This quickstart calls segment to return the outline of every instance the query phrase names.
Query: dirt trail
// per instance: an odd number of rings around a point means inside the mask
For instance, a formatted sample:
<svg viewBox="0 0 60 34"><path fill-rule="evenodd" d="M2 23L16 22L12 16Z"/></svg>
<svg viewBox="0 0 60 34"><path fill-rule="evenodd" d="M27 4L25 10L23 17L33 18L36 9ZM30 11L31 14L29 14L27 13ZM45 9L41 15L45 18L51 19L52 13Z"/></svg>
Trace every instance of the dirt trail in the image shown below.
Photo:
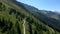
<svg viewBox="0 0 60 34"><path fill-rule="evenodd" d="M24 22L23 25L23 29L24 33L22 34L26 34L26 33L25 26L26 28L25 24L26 26L25 22L26 24L26 19L24 19L23 22Z"/></svg>

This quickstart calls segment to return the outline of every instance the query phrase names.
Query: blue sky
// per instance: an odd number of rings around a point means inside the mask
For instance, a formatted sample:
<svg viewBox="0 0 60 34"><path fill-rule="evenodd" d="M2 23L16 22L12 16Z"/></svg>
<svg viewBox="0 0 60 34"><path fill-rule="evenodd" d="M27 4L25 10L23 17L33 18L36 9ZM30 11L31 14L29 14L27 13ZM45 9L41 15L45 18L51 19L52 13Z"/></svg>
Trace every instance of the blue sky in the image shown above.
<svg viewBox="0 0 60 34"><path fill-rule="evenodd" d="M17 0L17 1L30 5L35 7L39 9L40 10L47 10L56 11L60 12L60 0Z"/></svg>

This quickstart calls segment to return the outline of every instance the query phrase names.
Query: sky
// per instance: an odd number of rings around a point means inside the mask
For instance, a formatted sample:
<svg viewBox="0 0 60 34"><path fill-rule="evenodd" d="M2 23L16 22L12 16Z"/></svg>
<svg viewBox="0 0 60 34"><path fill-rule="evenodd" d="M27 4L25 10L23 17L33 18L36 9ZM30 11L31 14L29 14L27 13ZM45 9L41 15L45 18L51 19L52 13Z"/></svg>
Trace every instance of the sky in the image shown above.
<svg viewBox="0 0 60 34"><path fill-rule="evenodd" d="M35 7L39 9L40 10L47 10L53 11L57 12L55 11L60 12L60 0L17 0L17 1L30 5Z"/></svg>

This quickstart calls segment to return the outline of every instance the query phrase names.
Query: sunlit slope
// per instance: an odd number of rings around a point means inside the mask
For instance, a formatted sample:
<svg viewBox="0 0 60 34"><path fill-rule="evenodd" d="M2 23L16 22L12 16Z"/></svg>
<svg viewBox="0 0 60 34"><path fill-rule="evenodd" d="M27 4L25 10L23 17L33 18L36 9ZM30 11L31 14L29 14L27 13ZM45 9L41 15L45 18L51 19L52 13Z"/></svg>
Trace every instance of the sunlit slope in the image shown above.
<svg viewBox="0 0 60 34"><path fill-rule="evenodd" d="M27 10L23 9L22 6L19 6L14 3L13 0L1 0L0 3L0 34L60 34L60 32L57 31L47 25L46 25L41 21L32 15L31 13L27 12Z"/></svg>

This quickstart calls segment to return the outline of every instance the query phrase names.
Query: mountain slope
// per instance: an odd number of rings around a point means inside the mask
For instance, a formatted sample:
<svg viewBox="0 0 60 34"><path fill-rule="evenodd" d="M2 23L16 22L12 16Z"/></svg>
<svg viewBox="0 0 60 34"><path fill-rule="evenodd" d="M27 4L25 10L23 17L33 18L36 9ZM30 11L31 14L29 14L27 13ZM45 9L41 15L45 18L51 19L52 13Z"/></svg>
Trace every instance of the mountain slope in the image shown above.
<svg viewBox="0 0 60 34"><path fill-rule="evenodd" d="M24 6L20 4L19 6L17 3L17 1L13 0L0 0L0 34L60 34L60 32L59 32L45 24L33 15L31 14L33 13L26 12L29 10L27 10L23 7Z"/></svg>

